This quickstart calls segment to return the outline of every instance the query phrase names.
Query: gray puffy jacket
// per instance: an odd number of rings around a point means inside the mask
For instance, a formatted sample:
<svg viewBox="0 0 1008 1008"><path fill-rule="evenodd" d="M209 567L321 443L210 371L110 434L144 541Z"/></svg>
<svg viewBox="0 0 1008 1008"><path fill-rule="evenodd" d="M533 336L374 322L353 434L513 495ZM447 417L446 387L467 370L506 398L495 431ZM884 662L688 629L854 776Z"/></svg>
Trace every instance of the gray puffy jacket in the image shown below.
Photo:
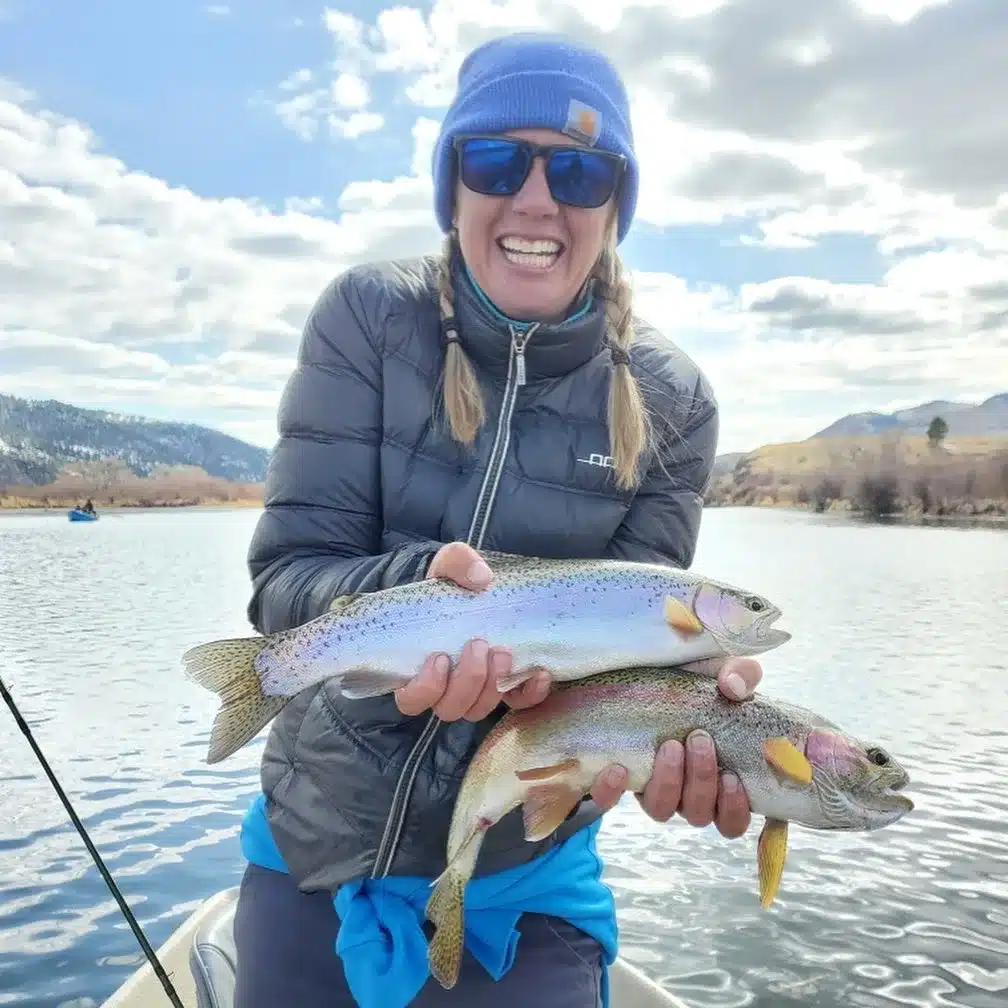
<svg viewBox="0 0 1008 1008"><path fill-rule="evenodd" d="M268 470L265 507L248 552L253 591L247 614L259 632L271 633L317 617L341 594L376 590L423 578L433 554L446 542L462 540L480 548L551 557L615 557L690 566L700 521L703 491L713 465L718 425L716 405L708 382L689 358L652 328L636 319L630 365L645 393L659 445L636 492L617 489L609 467L606 407L612 367L601 303L566 323L538 328L524 350L526 384L519 384L516 352L507 321L495 315L458 268L454 279L460 338L481 379L489 420L470 449L457 444L432 416L443 355L436 295L435 258L354 267L331 282L312 310L279 411L280 437ZM433 714L402 717L390 696L351 702L323 683L296 696L273 722L263 754L261 776L272 834L301 889L330 889L359 876L435 875L442 869L452 806L468 761L494 721L441 723ZM520 813L512 813L488 835L476 873L497 872L537 856L599 816L587 798L553 837L535 845L523 839Z"/></svg>

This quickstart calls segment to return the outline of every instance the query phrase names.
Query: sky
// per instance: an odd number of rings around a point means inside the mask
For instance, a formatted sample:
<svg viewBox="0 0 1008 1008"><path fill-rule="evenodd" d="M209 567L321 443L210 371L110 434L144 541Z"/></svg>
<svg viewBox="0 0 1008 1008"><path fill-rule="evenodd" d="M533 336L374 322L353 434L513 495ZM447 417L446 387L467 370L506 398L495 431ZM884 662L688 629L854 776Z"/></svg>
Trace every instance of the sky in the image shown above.
<svg viewBox="0 0 1008 1008"><path fill-rule="evenodd" d="M363 0L327 6L302 0L142 3L131 0L0 0L0 392L209 425L268 448L276 439L276 408L310 307L332 277L353 264L435 251L441 239L433 219L429 156L464 54L487 38L531 26L563 31L597 46L613 59L627 82L642 180L635 226L619 249L633 279L635 310L686 351L711 379L721 408L721 452L805 438L850 411L887 411L939 398L973 402L1008 389L1008 10L1005 0L562 0L448 0L388 8Z"/></svg>

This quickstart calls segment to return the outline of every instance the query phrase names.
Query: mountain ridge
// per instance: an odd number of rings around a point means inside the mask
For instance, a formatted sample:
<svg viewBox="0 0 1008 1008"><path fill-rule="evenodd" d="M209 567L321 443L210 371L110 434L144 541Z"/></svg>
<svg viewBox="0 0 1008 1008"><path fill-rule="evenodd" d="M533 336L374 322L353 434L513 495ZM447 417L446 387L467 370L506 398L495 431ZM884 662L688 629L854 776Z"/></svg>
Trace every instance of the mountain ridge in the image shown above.
<svg viewBox="0 0 1008 1008"><path fill-rule="evenodd" d="M76 463L121 460L135 477L147 478L162 466L194 466L214 477L238 483L262 483L271 451L214 429L197 424L156 420L137 415L75 406L55 399L35 400L0 393L0 485L45 485L54 481L65 467Z"/></svg>

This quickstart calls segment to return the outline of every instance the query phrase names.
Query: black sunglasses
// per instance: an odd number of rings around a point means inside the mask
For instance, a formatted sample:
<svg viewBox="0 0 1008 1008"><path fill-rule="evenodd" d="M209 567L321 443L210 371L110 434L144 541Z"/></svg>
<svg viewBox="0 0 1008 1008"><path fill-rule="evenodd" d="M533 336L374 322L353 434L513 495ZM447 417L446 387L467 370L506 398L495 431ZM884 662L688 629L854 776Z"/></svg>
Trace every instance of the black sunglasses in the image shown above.
<svg viewBox="0 0 1008 1008"><path fill-rule="evenodd" d="M619 154L573 145L539 145L524 139L501 136L462 136L454 138L454 147L458 155L460 178L467 188L479 194L497 196L511 196L517 193L526 181L536 157L545 159L545 173L550 193L556 202L582 208L596 208L604 205L617 190L626 166L626 158Z"/></svg>

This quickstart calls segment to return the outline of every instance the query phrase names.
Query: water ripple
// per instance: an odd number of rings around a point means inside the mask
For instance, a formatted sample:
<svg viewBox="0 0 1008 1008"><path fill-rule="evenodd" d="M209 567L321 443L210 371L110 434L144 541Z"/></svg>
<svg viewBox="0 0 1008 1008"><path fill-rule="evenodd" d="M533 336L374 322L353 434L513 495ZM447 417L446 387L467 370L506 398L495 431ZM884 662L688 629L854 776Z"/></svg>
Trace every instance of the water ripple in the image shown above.
<svg viewBox="0 0 1008 1008"><path fill-rule="evenodd" d="M726 841L712 828L654 824L628 795L607 818L599 842L620 914L621 954L693 1008L889 1006L1003 1008L1008 1004L1008 623L1004 617L1008 537L998 531L874 528L807 516L721 509L706 514L696 568L780 599L793 641L764 660L766 692L802 703L895 751L911 770L914 815L877 834L841 835L794 828L780 896L768 911L758 905L755 850L760 821L740 840ZM128 514L83 530L50 516L0 516L0 595L6 607L0 630L1 672L152 943L159 944L202 899L240 879L238 826L259 784L260 738L217 769L202 764L216 700L180 676L177 658L186 647L209 638L247 633L245 551L256 515L248 512ZM19 732L0 732L0 963L0 1004L28 1008L96 1008L144 959L133 936ZM38 577L38 571L58 570L61 578ZM85 586L68 597L65 584Z"/></svg>

